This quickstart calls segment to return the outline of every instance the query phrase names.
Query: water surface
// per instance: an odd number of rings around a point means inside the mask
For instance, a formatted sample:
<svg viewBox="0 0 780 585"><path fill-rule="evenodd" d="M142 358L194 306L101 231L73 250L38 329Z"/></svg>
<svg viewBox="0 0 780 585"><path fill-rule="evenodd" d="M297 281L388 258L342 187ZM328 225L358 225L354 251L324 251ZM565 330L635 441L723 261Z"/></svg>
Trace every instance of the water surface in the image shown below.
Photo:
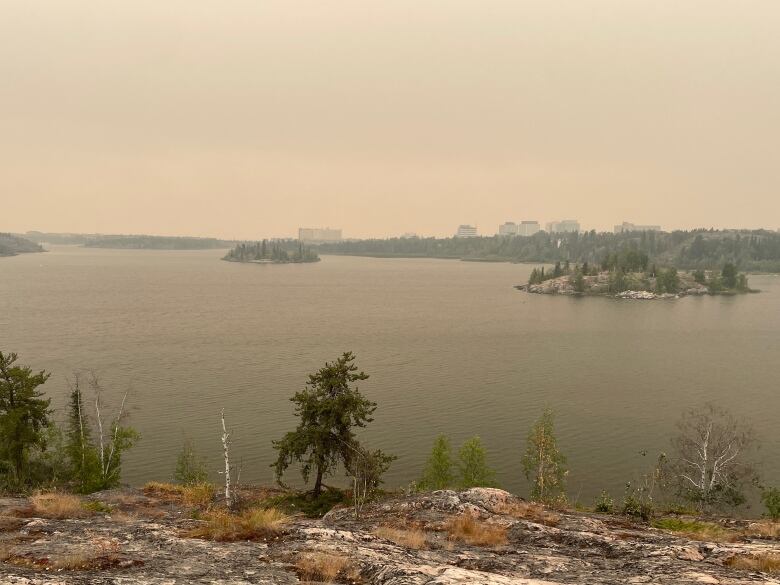
<svg viewBox="0 0 780 585"><path fill-rule="evenodd" d="M532 266L421 259L379 259L331 256L314 265L245 265L218 261L223 251L161 251L107 250L54 246L50 252L0 259L0 349L19 352L22 362L54 372L45 387L58 406L66 402L66 376L75 369L96 369L116 397L130 386L133 424L144 438L126 459L124 479L133 484L170 477L184 435L191 437L210 460L215 480L221 465L219 411L224 407L245 481L271 482L272 442L295 424L290 396L305 383L307 374L347 349L357 353L359 366L372 376L361 389L380 406L364 440L399 456L387 478L388 486L401 486L418 476L435 435L447 432L456 445L472 434L482 436L502 486L524 493L520 459L528 428L546 405L556 409L560 446L570 460L569 492L588 502L604 487L619 495L626 481L651 464L652 455L666 449L681 410L711 399L752 421L761 438L763 469L768 480L780 484L780 384L780 277L753 276L750 283L765 293L739 297L689 298L666 302L617 301L603 298L578 299L524 294L511 286L526 281Z"/></svg>

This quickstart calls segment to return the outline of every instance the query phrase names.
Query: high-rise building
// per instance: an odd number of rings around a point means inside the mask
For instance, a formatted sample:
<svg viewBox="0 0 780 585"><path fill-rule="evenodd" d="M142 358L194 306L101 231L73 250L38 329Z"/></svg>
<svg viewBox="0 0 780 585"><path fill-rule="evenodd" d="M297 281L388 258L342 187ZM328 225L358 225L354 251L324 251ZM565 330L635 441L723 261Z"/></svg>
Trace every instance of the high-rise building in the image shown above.
<svg viewBox="0 0 780 585"><path fill-rule="evenodd" d="M523 236L531 236L537 233L541 230L540 225L538 221L522 221L518 226L518 235Z"/></svg>
<svg viewBox="0 0 780 585"><path fill-rule="evenodd" d="M580 223L576 220L564 220L556 222L547 222L547 231L550 233L575 233L580 231Z"/></svg>
<svg viewBox="0 0 780 585"><path fill-rule="evenodd" d="M513 222L505 222L504 224L500 225L498 231L498 235L507 236L513 236L518 234L518 225Z"/></svg>
<svg viewBox="0 0 780 585"><path fill-rule="evenodd" d="M476 226L463 224L458 227L455 237L464 238L477 237L478 235Z"/></svg>
<svg viewBox="0 0 780 585"><path fill-rule="evenodd" d="M314 244L338 242L342 240L342 229L320 228L298 228L299 240L302 242Z"/></svg>
<svg viewBox="0 0 780 585"><path fill-rule="evenodd" d="M655 225L638 225L628 222L622 222L624 223L615 226L613 232L617 234L627 232L652 231L658 232L661 231L661 226Z"/></svg>

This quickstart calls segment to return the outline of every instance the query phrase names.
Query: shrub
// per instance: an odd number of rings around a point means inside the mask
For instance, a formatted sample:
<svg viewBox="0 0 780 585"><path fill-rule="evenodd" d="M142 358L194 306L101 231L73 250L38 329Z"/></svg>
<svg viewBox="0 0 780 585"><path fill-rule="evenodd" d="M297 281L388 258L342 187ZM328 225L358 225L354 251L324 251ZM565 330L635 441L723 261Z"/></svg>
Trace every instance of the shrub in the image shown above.
<svg viewBox="0 0 780 585"><path fill-rule="evenodd" d="M388 526L379 526L373 530L374 536L388 540L400 546L417 550L425 548L427 543L427 537L426 532L418 528L404 529L395 528Z"/></svg>
<svg viewBox="0 0 780 585"><path fill-rule="evenodd" d="M651 519L654 513L654 507L652 499L641 489L636 489L631 487L630 481L627 485L621 509L623 515L648 521Z"/></svg>
<svg viewBox="0 0 780 585"><path fill-rule="evenodd" d="M607 491L602 491L598 499L595 504L594 508L596 512L603 513L610 513L614 512L614 500Z"/></svg>
<svg viewBox="0 0 780 585"><path fill-rule="evenodd" d="M468 512L451 519L445 526L445 530L449 533L451 539L459 540L471 545L480 546L496 546L506 544L507 540L506 528L501 526L489 524L481 521Z"/></svg>
<svg viewBox="0 0 780 585"><path fill-rule="evenodd" d="M348 494L340 490L328 488L318 496L314 496L311 492L303 493L293 492L279 496L267 499L264 503L265 506L278 508L291 514L300 513L312 518L318 518L323 516L335 506L341 504L349 504L349 499Z"/></svg>
<svg viewBox="0 0 780 585"><path fill-rule="evenodd" d="M195 453L193 444L191 440L187 439L184 443L182 450L178 456L175 470L174 477L178 482L184 485L205 484L208 480L208 472L205 464L201 458Z"/></svg>
<svg viewBox="0 0 780 585"><path fill-rule="evenodd" d="M79 497L73 495L55 492L38 493L30 497L30 501L34 514L41 517L57 519L78 518L87 516L90 512L83 506Z"/></svg>
<svg viewBox="0 0 780 585"><path fill-rule="evenodd" d="M249 540L264 540L280 534L289 517L281 511L271 508L265 509L253 508L238 514L232 514L223 510L212 512L205 515L205 523L201 526L195 528L185 534L187 537L226 542Z"/></svg>
<svg viewBox="0 0 780 585"><path fill-rule="evenodd" d="M773 487L763 489L762 492L761 499L765 506L767 511L765 515L775 521L780 520L780 489Z"/></svg>

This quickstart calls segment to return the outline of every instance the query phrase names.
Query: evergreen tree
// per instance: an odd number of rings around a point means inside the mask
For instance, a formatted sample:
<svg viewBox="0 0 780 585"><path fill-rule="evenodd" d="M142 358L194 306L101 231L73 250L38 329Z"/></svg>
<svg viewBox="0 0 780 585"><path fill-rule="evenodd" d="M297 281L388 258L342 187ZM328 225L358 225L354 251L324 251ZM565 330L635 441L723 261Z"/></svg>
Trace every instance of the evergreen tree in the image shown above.
<svg viewBox="0 0 780 585"><path fill-rule="evenodd" d="M90 420L84 402L80 382L80 378L77 374L70 384L71 390L65 449L69 461L72 476L80 492L87 493L94 491L100 468L97 451L93 441Z"/></svg>
<svg viewBox="0 0 780 585"><path fill-rule="evenodd" d="M473 487L495 487L495 473L487 466L487 455L479 437L475 436L466 441L461 448L459 452L459 456L458 467L460 475L460 488L465 489Z"/></svg>
<svg viewBox="0 0 780 585"><path fill-rule="evenodd" d="M29 451L34 448L46 449L46 430L50 423L50 399L43 398L43 393L36 389L46 382L50 375L44 371L34 373L30 367L14 365L18 358L16 353L4 354L0 351L0 456L9 460L13 468L16 482L21 484L25 479L25 467Z"/></svg>
<svg viewBox="0 0 780 585"><path fill-rule="evenodd" d="M721 275L723 284L724 287L728 289L735 289L737 286L737 275L738 275L736 266L732 263L726 263L723 267Z"/></svg>
<svg viewBox="0 0 780 585"><path fill-rule="evenodd" d="M429 491L447 489L453 487L455 480L449 440L444 434L438 436L434 443L433 449L426 463L424 470L423 475L418 484L421 489Z"/></svg>
<svg viewBox="0 0 780 585"><path fill-rule="evenodd" d="M329 363L310 376L305 388L295 394L291 400L296 405L295 409L299 422L295 431L289 432L280 440L272 443L278 454L277 460L273 465L277 479L281 479L286 469L294 462L301 462L301 471L304 481L308 481L311 472L315 471L314 497L319 496L322 490L322 481L325 476L333 472L340 462L350 462L351 452L357 444L353 428L366 426L371 420L377 405L364 397L353 383L368 379L368 375L358 369L354 364L355 356L350 352L346 352L334 362Z"/></svg>
<svg viewBox="0 0 780 585"><path fill-rule="evenodd" d="M201 458L196 454L192 441L188 439L184 442L182 450L178 456L174 477L178 482L184 485L194 485L207 482L208 478L208 472L205 464Z"/></svg>
<svg viewBox="0 0 780 585"><path fill-rule="evenodd" d="M536 501L547 503L555 503L565 496L566 459L558 450L556 438L554 434L554 419L553 412L547 408L538 420L528 435L526 452L522 459L522 464L526 478L532 483L532 498Z"/></svg>

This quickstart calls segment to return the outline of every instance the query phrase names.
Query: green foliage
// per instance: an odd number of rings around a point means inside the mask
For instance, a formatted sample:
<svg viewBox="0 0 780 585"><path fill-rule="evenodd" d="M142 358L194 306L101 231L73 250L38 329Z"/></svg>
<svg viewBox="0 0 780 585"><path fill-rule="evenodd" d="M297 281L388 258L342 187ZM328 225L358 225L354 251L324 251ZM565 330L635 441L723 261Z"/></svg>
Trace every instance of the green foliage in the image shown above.
<svg viewBox="0 0 780 585"><path fill-rule="evenodd" d="M609 285L609 292L614 293L619 293L628 290L628 282L625 274L622 269L617 269L610 274Z"/></svg>
<svg viewBox="0 0 780 585"><path fill-rule="evenodd" d="M721 274L722 281L725 288L730 289L735 289L737 285L737 278L738 274L736 266L732 263L728 261L723 267Z"/></svg>
<svg viewBox="0 0 780 585"><path fill-rule="evenodd" d="M526 478L532 483L532 498L536 501L547 503L557 503L565 496L566 458L558 451L557 440L554 433L554 415L550 409L546 409L531 430L527 438L527 448L522 460L522 464Z"/></svg>
<svg viewBox="0 0 780 585"><path fill-rule="evenodd" d="M780 520L780 489L774 487L762 489L761 499L767 511L765 515L774 521Z"/></svg>
<svg viewBox="0 0 780 585"><path fill-rule="evenodd" d="M204 462L195 452L193 443L190 439L186 439L182 447L182 451L178 454L174 475L174 479L181 484L186 485L193 485L206 483L208 480L208 471Z"/></svg>
<svg viewBox="0 0 780 585"><path fill-rule="evenodd" d="M656 278L656 292L661 293L676 294L679 290L680 281L679 280L679 276L676 268L668 268L670 269L658 271Z"/></svg>
<svg viewBox="0 0 780 585"><path fill-rule="evenodd" d="M105 409L102 403L103 390L97 377L93 372L88 382L94 397L94 418L90 415L84 399L81 376L76 373L70 384L71 392L65 453L69 461L75 492L90 493L115 487L119 484L121 477L122 454L131 448L140 437L134 429L123 425L125 396L118 412L110 424L104 425L103 418Z"/></svg>
<svg viewBox="0 0 780 585"><path fill-rule="evenodd" d="M646 270L652 263L665 266L676 266L680 269L704 269L720 271L725 261L735 262L742 270L780 272L780 234L771 231L757 230L738 233L731 231L696 230L692 231L656 232L628 232L620 234L588 232L565 234L551 234L542 232L526 237L430 238L400 238L346 241L318 246L319 253L359 255L383 257L425 257L498 260L535 263L551 263L569 261L573 263L619 267L628 272ZM646 266L643 254L649 258Z"/></svg>
<svg viewBox="0 0 780 585"><path fill-rule="evenodd" d="M112 507L100 501L94 500L82 502L82 507L86 510L93 512L105 514L109 514L113 511Z"/></svg>
<svg viewBox="0 0 780 585"><path fill-rule="evenodd" d="M648 521L654 516L654 506L652 497L645 488L644 486L635 487L629 482L627 482L621 509L621 513L626 516L637 518Z"/></svg>
<svg viewBox="0 0 780 585"><path fill-rule="evenodd" d="M706 274L704 270L699 269L692 272L693 277L696 283L704 285L706 284Z"/></svg>
<svg viewBox="0 0 780 585"><path fill-rule="evenodd" d="M418 483L419 489L429 491L449 489L455 484L455 477L453 471L453 463L449 439L444 435L439 435L435 441L431 454L426 463L422 477Z"/></svg>
<svg viewBox="0 0 780 585"><path fill-rule="evenodd" d="M575 275L573 279L572 285L576 293L585 293L585 280L582 272L578 271Z"/></svg>
<svg viewBox="0 0 780 585"><path fill-rule="evenodd" d="M241 243L232 248L224 258L226 260L242 262L300 263L305 262L315 262L319 260L318 253L313 249L296 240L263 240L262 242L246 243Z"/></svg>
<svg viewBox="0 0 780 585"><path fill-rule="evenodd" d="M313 492L318 497L322 490L322 479L335 470L339 463L349 464L354 446L358 444L352 428L363 427L370 422L377 405L364 397L353 383L368 379L368 375L358 369L354 364L355 356L350 352L345 352L341 357L309 376L305 389L298 392L290 400L296 404L295 409L299 422L295 431L289 432L280 440L272 442L279 455L273 465L278 481L293 462L301 463L302 477L307 483L311 472L315 471L316 476Z"/></svg>
<svg viewBox="0 0 780 585"><path fill-rule="evenodd" d="M614 501L608 492L603 490L600 494L594 506L595 511L601 513L610 513L614 512Z"/></svg>
<svg viewBox="0 0 780 585"><path fill-rule="evenodd" d="M337 505L349 505L349 495L344 491L331 488L327 488L316 497L310 492L304 493L294 492L267 499L263 503L264 508L275 508L289 514L303 514L308 517L320 518Z"/></svg>
<svg viewBox="0 0 780 585"><path fill-rule="evenodd" d="M479 437L475 436L466 441L462 446L459 452L459 460L457 465L460 475L459 485L462 489L466 489L474 487L495 487L495 473L491 470L487 464L487 455Z"/></svg>
<svg viewBox="0 0 780 585"><path fill-rule="evenodd" d="M48 380L50 374L43 371L35 373L27 366L14 365L19 357L14 353L4 354L0 351L0 458L9 462L8 471L12 476L5 481L10 485L23 486L29 482L27 463L32 450L46 450L47 428L50 424L50 399L44 398L38 388Z"/></svg>

